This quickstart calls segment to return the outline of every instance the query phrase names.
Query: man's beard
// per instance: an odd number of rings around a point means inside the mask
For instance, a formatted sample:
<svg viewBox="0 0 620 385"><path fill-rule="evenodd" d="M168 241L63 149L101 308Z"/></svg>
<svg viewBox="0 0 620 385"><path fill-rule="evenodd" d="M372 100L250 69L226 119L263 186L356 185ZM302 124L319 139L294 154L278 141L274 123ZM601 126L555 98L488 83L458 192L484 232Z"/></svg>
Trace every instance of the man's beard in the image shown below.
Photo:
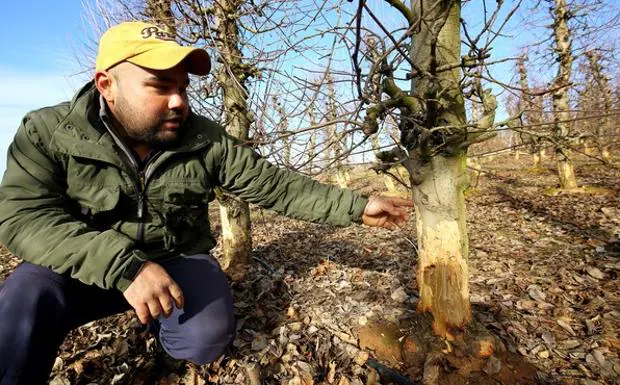
<svg viewBox="0 0 620 385"><path fill-rule="evenodd" d="M115 115L124 130L127 139L135 142L146 143L150 145L157 146L173 143L178 137L178 132L166 131L162 129L163 125L167 120L176 119L181 120L180 128L184 122L182 113L174 110L170 110L163 116L158 117L156 121L149 124L140 120L135 112L131 108L126 100L122 96L117 99Z"/></svg>

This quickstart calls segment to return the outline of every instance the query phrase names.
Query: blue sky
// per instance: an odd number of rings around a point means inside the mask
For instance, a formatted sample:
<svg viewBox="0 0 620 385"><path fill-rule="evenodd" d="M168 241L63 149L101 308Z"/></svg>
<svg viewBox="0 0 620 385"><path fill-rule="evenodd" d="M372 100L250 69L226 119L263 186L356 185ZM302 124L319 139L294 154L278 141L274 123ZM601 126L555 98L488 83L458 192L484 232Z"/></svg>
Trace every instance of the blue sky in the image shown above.
<svg viewBox="0 0 620 385"><path fill-rule="evenodd" d="M50 1L30 0L10 1L2 1L2 9L0 15L0 50L2 54L0 58L0 133L0 173L4 171L7 147L24 115L31 110L64 101L70 98L83 81L84 76L75 76L80 70L75 53L83 43L88 32L83 23L82 1L78 0L60 0Z"/></svg>

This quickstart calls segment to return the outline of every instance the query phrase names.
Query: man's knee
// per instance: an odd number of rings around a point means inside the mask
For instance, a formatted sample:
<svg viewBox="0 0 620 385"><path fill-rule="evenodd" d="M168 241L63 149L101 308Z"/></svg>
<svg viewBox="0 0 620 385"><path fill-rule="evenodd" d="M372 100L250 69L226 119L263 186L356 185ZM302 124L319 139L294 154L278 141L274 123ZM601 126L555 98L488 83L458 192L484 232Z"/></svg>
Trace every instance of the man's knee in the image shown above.
<svg viewBox="0 0 620 385"><path fill-rule="evenodd" d="M11 318L21 319L21 322L30 317L35 318L43 313L48 322L53 318L59 318L64 315L66 308L62 278L47 268L30 264L21 264L7 279L3 284L0 293L0 311Z"/></svg>
<svg viewBox="0 0 620 385"><path fill-rule="evenodd" d="M48 273L44 268L28 264L22 264L10 275L0 288L0 383L4 383L2 377L9 383L30 384L44 383L49 374L59 345L61 344L66 332L65 324L67 311L62 280L57 279L52 272ZM17 379L12 382L11 378Z"/></svg>
<svg viewBox="0 0 620 385"><path fill-rule="evenodd" d="M174 358L187 360L200 365L212 362L225 352L226 348L231 344L235 336L235 321L231 307L230 312L225 317L200 324L196 323L186 328L179 334L172 336L165 333L160 340L167 353Z"/></svg>
<svg viewBox="0 0 620 385"><path fill-rule="evenodd" d="M203 333L203 334L193 348L188 351L188 356L186 359L197 364L201 365L215 361L220 356L225 352L227 347L231 344L234 338L234 326L228 329L218 328L220 330L213 330L208 333Z"/></svg>

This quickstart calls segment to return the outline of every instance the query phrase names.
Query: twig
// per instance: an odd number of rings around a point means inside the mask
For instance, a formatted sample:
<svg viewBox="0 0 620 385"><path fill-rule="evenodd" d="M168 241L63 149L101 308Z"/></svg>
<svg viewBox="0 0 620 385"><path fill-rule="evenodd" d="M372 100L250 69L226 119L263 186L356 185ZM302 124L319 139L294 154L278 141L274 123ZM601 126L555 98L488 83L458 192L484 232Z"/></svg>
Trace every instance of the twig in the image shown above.
<svg viewBox="0 0 620 385"><path fill-rule="evenodd" d="M392 369L372 359L368 359L366 364L376 370L382 378L382 379L403 385L419 385L411 381L411 380Z"/></svg>
<svg viewBox="0 0 620 385"><path fill-rule="evenodd" d="M254 256L253 255L252 259L259 263L262 266L271 274L275 274L275 270L265 261L258 257Z"/></svg>

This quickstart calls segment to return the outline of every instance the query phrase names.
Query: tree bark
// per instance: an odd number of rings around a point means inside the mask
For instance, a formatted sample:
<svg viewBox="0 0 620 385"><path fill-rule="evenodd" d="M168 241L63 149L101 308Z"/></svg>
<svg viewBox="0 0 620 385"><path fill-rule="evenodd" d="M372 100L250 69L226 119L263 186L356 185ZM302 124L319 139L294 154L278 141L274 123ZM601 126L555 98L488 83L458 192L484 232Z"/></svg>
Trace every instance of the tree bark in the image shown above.
<svg viewBox="0 0 620 385"><path fill-rule="evenodd" d="M572 152L570 148L566 145L558 144L568 140L569 134L569 127L568 122L570 118L569 95L569 90L573 59L571 47L571 32L568 26L568 22L570 15L566 0L555 0L553 28L556 46L555 50L558 56L559 66L555 81L556 90L553 94L554 126L554 133L556 137L556 146L555 148L560 185L562 189L577 189L577 182L571 158Z"/></svg>
<svg viewBox="0 0 620 385"><path fill-rule="evenodd" d="M218 56L217 61L222 64L215 75L223 90L223 100L225 121L224 125L228 133L242 140L248 140L250 126L253 120L248 107L248 94L244 84L248 76L249 66L243 63L243 55L240 48L240 37L237 22L239 18L239 12L242 1L238 0L223 0L217 2L213 5ZM221 192L217 195L219 199L223 241L222 248L223 254L221 262L223 269L234 279L239 279L244 275L251 262L251 252L252 248L250 212L248 204L225 192Z"/></svg>
<svg viewBox="0 0 620 385"><path fill-rule="evenodd" d="M341 141L338 125L335 123L329 126L329 130L331 145L333 151L336 173L336 181L340 188L347 188L350 177L344 167L342 159L345 150ZM328 89L327 102L327 116L329 120L333 121L337 119L338 115L337 108L335 87L334 80L329 72L326 76L326 80Z"/></svg>
<svg viewBox="0 0 620 385"><path fill-rule="evenodd" d="M318 142L318 129L313 129L310 135L310 139L308 149L308 154L307 171L312 173L313 169L313 165L315 164L316 160L315 160ZM309 122L311 126L316 126L315 105L313 100L308 109Z"/></svg>
<svg viewBox="0 0 620 385"><path fill-rule="evenodd" d="M145 16L153 23L164 27L169 34L176 35L176 25L174 16L172 10L172 0L147 0L144 12Z"/></svg>
<svg viewBox="0 0 620 385"><path fill-rule="evenodd" d="M533 158L533 168L536 169L541 168L542 162L542 155L540 151L538 151L532 154Z"/></svg>
<svg viewBox="0 0 620 385"><path fill-rule="evenodd" d="M273 96L272 101L273 99L274 109L277 113L280 119L277 125L278 127L277 131L281 134L286 134L288 131L288 119L285 111L277 96ZM282 161L285 167L288 168L292 167L291 158L291 137L284 137L282 140Z"/></svg>
<svg viewBox="0 0 620 385"><path fill-rule="evenodd" d="M420 184L413 187L413 198L415 205L418 233L419 261L417 275L420 298L417 310L431 312L434 318L433 329L438 335L449 337L453 328L460 328L468 324L471 319L469 296L467 259L468 253L468 239L466 227L465 205L463 192L467 185L467 176L465 172L466 154L450 157L436 156L431 159L429 176Z"/></svg>
<svg viewBox="0 0 620 385"><path fill-rule="evenodd" d="M451 331L465 327L471 320L467 267L468 247L464 197L463 193L467 185L466 164L466 150L458 146L467 138L466 131L455 134L453 146L429 158L427 154L432 143L422 143L410 156L408 168L412 173L413 198L417 219L418 257L417 281L420 293L419 311L432 313L434 320L433 325L434 333L450 339ZM413 43L411 57L414 63L433 74L435 68L443 64L459 62L461 42L460 33L460 1L444 1L433 3L424 2L424 15L420 1L412 1L411 7L416 19L423 19L418 32L412 37ZM427 130L439 125L463 126L466 121L464 101L459 85L460 69L437 73L433 78L421 77L412 79L412 93L427 102L420 109L424 111Z"/></svg>
<svg viewBox="0 0 620 385"><path fill-rule="evenodd" d="M543 128L540 125L543 119L542 113L543 103L542 96L533 96L529 94L530 90L525 62L528 59L522 55L517 62L517 66L519 74L519 83L522 90L519 100L519 110L522 115L522 119L525 125L530 126L530 130L540 130ZM535 135L525 134L521 134L521 137L525 139L529 151L532 155L534 169L539 168L542 160L541 153L542 142L541 138ZM516 155L514 159L519 159Z"/></svg>
<svg viewBox="0 0 620 385"><path fill-rule="evenodd" d="M602 158L607 162L611 161L609 138L603 138L607 135L612 136L612 120L610 116L613 106L613 93L609 83L609 79L604 75L601 63L601 55L595 50L586 52L586 55L590 64L590 70L595 81L598 87L597 99L602 98L602 103L597 103L597 107L602 107L604 116L596 126L595 137L595 143Z"/></svg>

